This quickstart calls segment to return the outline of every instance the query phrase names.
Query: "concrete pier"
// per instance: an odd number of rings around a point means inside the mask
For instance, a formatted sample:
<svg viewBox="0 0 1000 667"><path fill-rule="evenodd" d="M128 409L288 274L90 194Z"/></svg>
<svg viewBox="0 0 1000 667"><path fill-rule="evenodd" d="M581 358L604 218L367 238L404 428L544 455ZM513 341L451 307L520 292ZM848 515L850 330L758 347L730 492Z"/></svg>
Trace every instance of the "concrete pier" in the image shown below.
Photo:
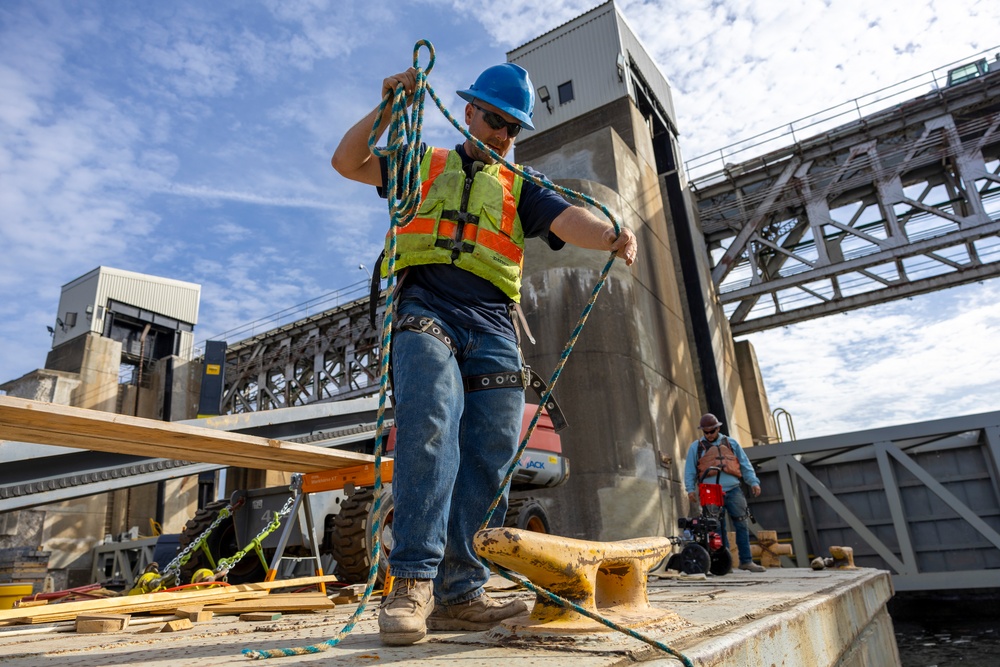
<svg viewBox="0 0 1000 667"><path fill-rule="evenodd" d="M868 569L815 571L788 567L757 574L737 572L721 577L650 577L648 592L652 606L675 612L679 620L649 634L687 657L697 667L738 665L742 667L890 667L900 663L886 604L892 595L891 579L887 571ZM75 634L71 623L0 628L0 664L15 666L47 664L96 667L161 663L190 666L245 665L252 662L240 652L244 649L293 648L319 644L336 635L357 605L351 604L324 613L286 614L275 622L240 622L236 616L219 616L181 632L143 634L142 615L134 615L132 624L122 632L103 634ZM672 667L683 663L656 647L614 631L573 637L536 639L513 638L498 632L458 633L430 633L423 641L408 647L382 647L377 634L377 601L371 601L353 632L338 645L320 653L268 660L271 665L311 663L326 665L407 664L489 667L503 665L572 665L576 667L608 667L636 663ZM494 577L496 596L516 595L531 601L532 595L518 588L502 588L506 582Z"/></svg>

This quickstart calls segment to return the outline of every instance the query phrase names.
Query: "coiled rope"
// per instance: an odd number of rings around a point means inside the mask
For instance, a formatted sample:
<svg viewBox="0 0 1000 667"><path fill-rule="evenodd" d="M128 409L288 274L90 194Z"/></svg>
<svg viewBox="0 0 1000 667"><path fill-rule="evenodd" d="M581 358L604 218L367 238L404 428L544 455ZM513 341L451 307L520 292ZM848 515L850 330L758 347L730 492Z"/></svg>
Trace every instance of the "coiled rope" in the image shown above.
<svg viewBox="0 0 1000 667"><path fill-rule="evenodd" d="M396 228L411 222L421 205L420 158L425 96L429 93L437 107L456 129L479 148L525 179L539 186L557 191L564 196L599 208L612 224L617 235L621 235L621 226L605 205L582 193L574 191L528 173L505 159L468 132L449 112L426 79L435 62L434 48L428 40L420 40L414 45L413 66L416 71L416 85L413 93L410 115L407 115L407 96L402 83L397 86L391 95L387 94L379 105L368 143L373 155L386 158L388 178L386 189L390 218L386 299L381 348L381 375L375 439L375 495L373 508L371 565L365 590L357 608L336 636L318 644L303 647L265 650L244 649L242 653L253 660L319 653L334 647L353 631L371 596L377 579L379 555L381 550L382 494L381 466L385 404L388 380L394 300L396 241ZM481 526L486 528L516 469L518 462L553 391L615 260L612 252L567 342L533 417ZM689 659L661 642L616 623L535 585L522 576L481 558L485 566L531 591L563 606L679 658L686 667L694 667ZM376 146L384 110L391 101L392 107L385 149ZM429 51L427 68L420 68L419 51L422 46Z"/></svg>

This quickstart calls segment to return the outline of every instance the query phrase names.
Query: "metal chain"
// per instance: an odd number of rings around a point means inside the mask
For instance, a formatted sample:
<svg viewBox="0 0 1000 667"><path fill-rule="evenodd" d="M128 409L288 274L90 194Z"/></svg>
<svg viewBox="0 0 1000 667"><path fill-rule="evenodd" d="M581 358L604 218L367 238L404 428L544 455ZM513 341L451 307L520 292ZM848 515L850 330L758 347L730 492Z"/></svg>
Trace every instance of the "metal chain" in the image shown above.
<svg viewBox="0 0 1000 667"><path fill-rule="evenodd" d="M214 521L194 540L185 547L163 570L160 578L161 582L167 581L172 576L178 583L180 580L180 573L182 568L190 558L193 552L203 544L214 529L218 527L225 519L231 517L234 509L243 504L242 497L235 506L231 503L220 510L218 515Z"/></svg>
<svg viewBox="0 0 1000 667"><path fill-rule="evenodd" d="M231 503L221 509L213 522L194 540L171 560L160 573L155 562L148 566L144 574L135 584L130 594L134 594L157 591L167 587L170 583L177 584L181 581L180 575L182 567L186 564L195 550L201 547L215 528L223 521L232 515L233 510L241 506L245 500L241 498L235 505ZM156 576L146 579L145 574L155 574Z"/></svg>
<svg viewBox="0 0 1000 667"><path fill-rule="evenodd" d="M282 518L286 516L290 513L295 501L295 493L289 497L282 509L275 513L270 523L261 530L244 548L227 558L220 559L215 570L216 574L224 574L234 566L251 550L259 547L262 541L280 527Z"/></svg>

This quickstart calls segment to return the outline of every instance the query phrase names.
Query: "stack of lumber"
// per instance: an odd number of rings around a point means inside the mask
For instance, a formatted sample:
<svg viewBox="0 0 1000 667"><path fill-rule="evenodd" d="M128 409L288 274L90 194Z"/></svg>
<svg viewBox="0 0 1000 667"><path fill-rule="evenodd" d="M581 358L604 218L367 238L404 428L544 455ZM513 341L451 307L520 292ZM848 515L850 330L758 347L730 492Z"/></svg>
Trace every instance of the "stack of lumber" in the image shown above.
<svg viewBox="0 0 1000 667"><path fill-rule="evenodd" d="M27 548L6 548L0 550L0 583L32 584L35 592L42 590L47 572L50 552Z"/></svg>
<svg viewBox="0 0 1000 667"><path fill-rule="evenodd" d="M220 587L200 588L89 600L19 607L0 611L0 626L29 625L75 621L79 632L109 632L121 630L128 626L128 618L136 614L168 614L187 623L178 623L170 627L174 631L191 627L192 622L203 622L211 619L213 615L264 612L276 613L326 610L334 608L335 603L322 593L271 593L272 590L305 586L336 581L334 576L324 576Z"/></svg>

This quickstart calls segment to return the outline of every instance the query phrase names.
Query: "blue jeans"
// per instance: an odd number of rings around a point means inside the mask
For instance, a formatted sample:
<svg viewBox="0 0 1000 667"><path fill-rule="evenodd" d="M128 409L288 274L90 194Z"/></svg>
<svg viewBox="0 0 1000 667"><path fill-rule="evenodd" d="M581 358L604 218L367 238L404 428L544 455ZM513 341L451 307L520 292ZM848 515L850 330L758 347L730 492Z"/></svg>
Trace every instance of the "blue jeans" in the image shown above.
<svg viewBox="0 0 1000 667"><path fill-rule="evenodd" d="M728 549L728 533L726 527L726 513L732 518L740 564L752 562L752 555L749 537L749 529L747 524L748 510L746 498L740 486L736 486L724 493L724 507L726 511L721 514L721 530L724 547Z"/></svg>
<svg viewBox="0 0 1000 667"><path fill-rule="evenodd" d="M450 326L444 318L413 301L400 305L396 321L409 314L431 317L445 328L459 352L456 356L444 343L429 334L416 331L395 331L391 343L394 418L397 430L392 487L394 499L393 548L389 557L391 574L397 578L433 579L435 599L447 606L479 597L490 573L474 553L472 541L498 491L517 450L525 401L523 388L513 387L465 392L462 377L522 369L517 343L504 337ZM507 488L491 518L490 526L501 526L507 507Z"/></svg>

